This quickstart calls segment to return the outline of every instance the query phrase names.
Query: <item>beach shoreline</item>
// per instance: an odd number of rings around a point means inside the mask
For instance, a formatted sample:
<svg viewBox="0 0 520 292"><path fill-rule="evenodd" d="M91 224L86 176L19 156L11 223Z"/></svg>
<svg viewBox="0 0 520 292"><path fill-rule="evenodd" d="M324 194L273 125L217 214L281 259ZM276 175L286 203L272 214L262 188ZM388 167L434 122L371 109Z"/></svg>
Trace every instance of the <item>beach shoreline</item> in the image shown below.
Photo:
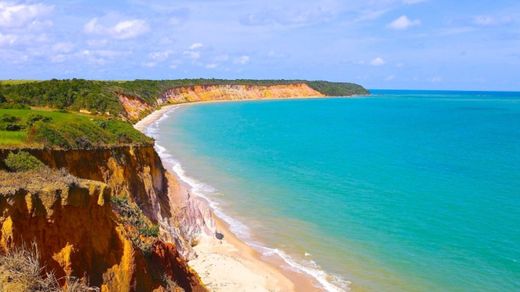
<svg viewBox="0 0 520 292"><path fill-rule="evenodd" d="M207 208L211 211L216 230L225 237L221 240L204 233L200 236L198 244L193 248L198 256L189 261L189 265L197 272L206 286L212 291L325 291L326 289L320 285L316 279L299 271L283 267L288 265L283 258L275 255L267 257L239 238L231 230L231 226L217 215L206 198L199 196L190 191L191 186L180 177L165 160L161 157L167 171L171 175L179 182L180 188L176 191L196 195L198 200L203 201ZM150 114L134 125L141 133L158 121L168 112L180 106L192 105L197 103L166 105ZM218 103L227 101L196 102L199 103ZM181 193L173 196L182 197Z"/></svg>

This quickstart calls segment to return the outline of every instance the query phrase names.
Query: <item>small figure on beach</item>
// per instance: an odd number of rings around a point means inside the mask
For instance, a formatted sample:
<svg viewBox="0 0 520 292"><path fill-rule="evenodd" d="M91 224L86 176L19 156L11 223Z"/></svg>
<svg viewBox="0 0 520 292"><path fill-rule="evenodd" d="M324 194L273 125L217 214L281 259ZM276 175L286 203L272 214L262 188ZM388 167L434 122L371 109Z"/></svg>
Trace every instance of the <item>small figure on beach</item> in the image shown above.
<svg viewBox="0 0 520 292"><path fill-rule="evenodd" d="M224 237L225 236L221 233L217 231L215 232L215 236L220 242L220 244L222 244L222 240Z"/></svg>

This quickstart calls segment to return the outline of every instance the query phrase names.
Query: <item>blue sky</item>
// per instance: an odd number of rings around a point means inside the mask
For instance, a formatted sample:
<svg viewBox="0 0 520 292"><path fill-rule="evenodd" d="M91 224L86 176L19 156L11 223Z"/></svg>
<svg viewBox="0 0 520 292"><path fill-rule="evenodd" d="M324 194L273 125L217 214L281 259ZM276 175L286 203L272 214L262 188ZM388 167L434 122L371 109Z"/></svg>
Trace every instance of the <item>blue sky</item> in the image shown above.
<svg viewBox="0 0 520 292"><path fill-rule="evenodd" d="M51 1L0 1L0 79L40 79L76 77L94 79L167 79L201 77L273 79L312 79L356 82L371 88L520 90L520 1L414 0L278 0L189 0L168 1L163 0L95 1L91 0Z"/></svg>

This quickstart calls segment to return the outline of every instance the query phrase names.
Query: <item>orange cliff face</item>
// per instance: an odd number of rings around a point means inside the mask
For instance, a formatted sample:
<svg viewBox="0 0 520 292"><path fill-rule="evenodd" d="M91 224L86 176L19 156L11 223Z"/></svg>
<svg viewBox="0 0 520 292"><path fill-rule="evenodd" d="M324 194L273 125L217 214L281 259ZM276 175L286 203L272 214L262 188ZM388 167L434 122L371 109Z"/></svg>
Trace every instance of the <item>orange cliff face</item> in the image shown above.
<svg viewBox="0 0 520 292"><path fill-rule="evenodd" d="M310 97L323 97L325 95L313 89L304 83L295 83L293 84L271 85L267 86L257 85L201 85L176 87L165 91L162 95L157 98L157 105L184 103L190 102L213 101L238 100L268 99L287 98ZM126 118L132 121L137 121L148 113L153 110L153 107L137 97L120 94L118 96L126 114Z"/></svg>
<svg viewBox="0 0 520 292"><path fill-rule="evenodd" d="M166 172L158 155L152 145L132 146L125 145L85 150L25 149L30 153L51 168L56 169L64 168L71 174L80 178L104 182L112 189L113 193L121 197L126 197L137 204L144 214L153 222L158 224L161 228L161 238L170 241L175 241L177 250L185 257L189 258L193 256L189 235L185 234L186 226L180 226L179 222L183 206L179 206L179 202L174 200L173 195L167 190L177 183L174 177L166 177ZM4 159L8 152L0 150L0 159Z"/></svg>
<svg viewBox="0 0 520 292"><path fill-rule="evenodd" d="M72 275L76 277L87 276L90 285L101 287L103 291L149 291L166 289L163 275L167 275L186 291L205 291L204 287L195 272L190 269L184 259L191 253L190 243L179 227L175 206L168 194L168 183L161 162L152 145L146 146L124 146L84 150L26 149L49 167L56 169L65 168L73 175L80 178L80 183L70 186L58 186L37 182L34 189L18 188L7 192L2 186L8 179L0 179L0 216L0 250L4 251L26 244L36 243L43 263L60 277ZM126 197L137 204L144 215L160 226L160 235L146 255L134 245L127 231L113 211L110 199L112 195ZM8 152L0 149L0 158L5 158Z"/></svg>
<svg viewBox="0 0 520 292"><path fill-rule="evenodd" d="M262 86L256 85L202 85L182 87L173 88L165 92L159 99L159 104L164 103L174 103L191 102L208 101L231 100L267 99L282 98L313 97L320 97L325 95L311 88L306 83L296 83L294 84Z"/></svg>
<svg viewBox="0 0 520 292"><path fill-rule="evenodd" d="M118 94L119 100L126 114L126 118L127 118L131 121L136 121L138 120L147 113L151 112L153 108L141 99L137 97L122 94Z"/></svg>
<svg viewBox="0 0 520 292"><path fill-rule="evenodd" d="M196 290L204 291L198 278L187 266L174 248L159 241L154 244L151 255L146 256L132 244L123 227L115 220L110 203L111 190L104 183L87 180L78 180L78 182L68 185L57 184L53 181L47 184L40 182L38 188L33 189L26 187L11 188L7 191L1 187L0 208L2 215L0 219L1 230L0 237L0 249L4 251L25 245L35 244L38 249L40 260L44 264L47 271L53 271L60 280L65 276L87 277L90 285L101 287L102 291L159 291L166 289L162 279L158 275L162 265L169 269L169 275L186 291Z"/></svg>

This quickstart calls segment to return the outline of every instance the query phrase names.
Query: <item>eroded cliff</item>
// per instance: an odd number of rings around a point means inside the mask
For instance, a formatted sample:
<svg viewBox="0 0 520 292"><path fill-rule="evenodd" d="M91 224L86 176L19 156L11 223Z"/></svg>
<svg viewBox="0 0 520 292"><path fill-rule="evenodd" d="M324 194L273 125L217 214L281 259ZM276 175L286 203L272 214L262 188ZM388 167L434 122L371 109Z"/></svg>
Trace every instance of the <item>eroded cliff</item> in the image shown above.
<svg viewBox="0 0 520 292"><path fill-rule="evenodd" d="M65 180L58 175L43 176L39 173L13 173L1 172L0 183L0 224L2 228L0 236L0 248L4 251L27 244L36 243L42 262L60 278L66 276L87 277L90 284L99 287L104 291L151 291L157 289L169 290L173 285L187 291L204 289L197 275L186 265L185 256L189 256L191 246L179 227L176 214L178 210L168 196L168 184L163 167L152 145L135 147L127 146L80 150L25 149L51 169L63 169L80 179L67 175ZM136 230L135 213L142 213L146 220L159 226L160 231L157 237L148 235L153 232ZM137 206L133 209L125 209L121 212L114 212L114 203L119 202L114 196ZM0 158L5 158L10 151L0 149ZM124 220L124 216L131 216L132 221ZM146 242L145 249L138 242Z"/></svg>
<svg viewBox="0 0 520 292"><path fill-rule="evenodd" d="M167 104L207 101L240 100L259 99L289 98L306 97L321 97L326 95L314 89L305 83L293 83L291 84L262 85L227 84L219 85L199 85L174 87L166 90L156 98L156 105L159 106ZM152 107L143 100L134 96L119 94L119 100L124 109L126 118L132 121L136 121L143 117L152 110Z"/></svg>

